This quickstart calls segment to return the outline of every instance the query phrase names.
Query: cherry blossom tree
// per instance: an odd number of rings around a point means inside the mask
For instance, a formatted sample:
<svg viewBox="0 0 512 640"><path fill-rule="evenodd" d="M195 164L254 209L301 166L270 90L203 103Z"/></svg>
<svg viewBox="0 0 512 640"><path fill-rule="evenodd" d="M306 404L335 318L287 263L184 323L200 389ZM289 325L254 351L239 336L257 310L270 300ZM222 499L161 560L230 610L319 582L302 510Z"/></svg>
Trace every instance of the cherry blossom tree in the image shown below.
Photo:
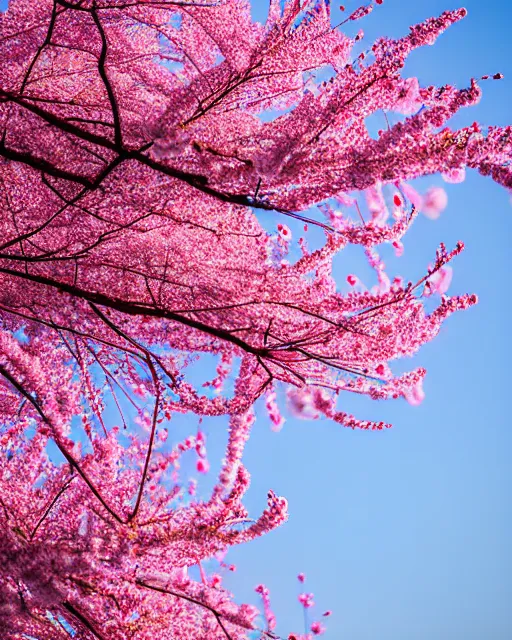
<svg viewBox="0 0 512 640"><path fill-rule="evenodd" d="M336 406L342 391L421 403L423 368L396 377L389 363L414 353L436 335L447 316L476 303L475 295L447 296L452 260L464 247L440 248L418 282L389 278L376 247L386 243L403 252L402 237L419 213L435 219L448 203L441 187L419 194L408 180L439 172L449 181L461 181L468 167L512 189L510 127L448 129L445 122L460 109L478 102L481 90L474 79L468 88L424 86L400 73L409 52L433 41L466 12L450 11L415 26L400 40L382 39L358 55L353 51L361 36L351 39L331 22L328 0L271 0L266 24L253 23L248 0L10 0L8 10L0 16L0 446L0 624L4 638L171 639L277 638L268 589L259 585L263 612L239 603L223 588L220 574L205 571L201 563L212 558L223 568L226 550L271 531L287 520L287 501L269 491L267 509L254 519L242 505L250 478L241 458L254 421L254 404L262 397L275 430L283 425L280 389L285 389L289 412L307 420L322 416L349 428L381 429L389 425L352 416ZM181 414L229 417L229 438L222 470L208 500L197 498L195 482L185 483L179 473L180 457L195 454L197 473L209 472L205 434L200 429L179 443L167 437ZM332 277L332 259L350 244L361 245L379 283L369 291L355 274L339 287ZM199 383L189 367L195 356L216 358L216 376ZM368 117L389 112L404 116L374 135ZM346 21L358 21L383 2L377 0L349 14ZM324 633L319 617L311 622L303 638ZM313 250L307 241L312 229L325 237ZM200 581L187 573L194 564L201 568ZM303 593L300 602L308 610L313 596Z"/></svg>

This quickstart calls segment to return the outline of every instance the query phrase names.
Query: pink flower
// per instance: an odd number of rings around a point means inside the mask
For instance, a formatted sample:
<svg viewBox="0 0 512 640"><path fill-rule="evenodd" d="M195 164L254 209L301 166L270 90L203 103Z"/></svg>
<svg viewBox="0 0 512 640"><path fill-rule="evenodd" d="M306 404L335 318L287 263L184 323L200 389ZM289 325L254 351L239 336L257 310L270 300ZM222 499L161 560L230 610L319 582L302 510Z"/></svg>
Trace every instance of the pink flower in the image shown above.
<svg viewBox="0 0 512 640"><path fill-rule="evenodd" d="M399 92L399 96L393 106L393 110L405 115L409 115L414 113L420 109L422 105L422 103L419 92L419 87L418 78L412 77L404 80Z"/></svg>
<svg viewBox="0 0 512 640"><path fill-rule="evenodd" d="M299 573L301 574L298 574L297 579L300 581L298 582L304 583L305 581L305 574L303 573Z"/></svg>
<svg viewBox="0 0 512 640"><path fill-rule="evenodd" d="M319 418L320 412L327 410L332 406L333 402L329 394L323 389L305 386L301 388L290 387L287 392L287 405L291 414L301 419L307 420L311 420Z"/></svg>
<svg viewBox="0 0 512 640"><path fill-rule="evenodd" d="M222 577L218 574L213 574L210 579L210 583L211 587L215 588L220 587L220 586L222 582Z"/></svg>
<svg viewBox="0 0 512 640"><path fill-rule="evenodd" d="M445 294L449 287L450 286L453 274L453 270L451 266L445 265L429 277L428 281L428 285L431 293L437 293L441 295Z"/></svg>
<svg viewBox="0 0 512 640"><path fill-rule="evenodd" d="M392 241L392 245L394 249L396 257L401 257L403 254L404 250L404 246L402 242L398 240Z"/></svg>
<svg viewBox="0 0 512 640"><path fill-rule="evenodd" d="M135 423L140 426L144 429L148 431L151 429L152 421L151 415L146 411L142 412L144 413L139 413L134 419Z"/></svg>
<svg viewBox="0 0 512 640"><path fill-rule="evenodd" d="M389 217L389 212L382 193L382 188L380 184L371 187L366 190L366 198L368 207L372 217L373 222L378 225L384 225Z"/></svg>
<svg viewBox="0 0 512 640"><path fill-rule="evenodd" d="M313 594L311 593L303 593L298 596L299 603L300 602L303 606L305 608L310 608L314 606Z"/></svg>
<svg viewBox="0 0 512 640"><path fill-rule="evenodd" d="M201 458L197 460L196 464L196 468L198 472L205 474L209 471L210 466L208 460L204 458Z"/></svg>
<svg viewBox="0 0 512 640"><path fill-rule="evenodd" d="M147 391L143 384L139 382L138 384L134 385L133 386L133 390L135 394L144 399L147 395Z"/></svg>
<svg viewBox="0 0 512 640"><path fill-rule="evenodd" d="M463 167L451 169L449 171L441 173L441 175L445 182L450 183L462 183L465 179L465 168Z"/></svg>
<svg viewBox="0 0 512 640"><path fill-rule="evenodd" d="M269 594L269 589L262 584L260 584L255 587L255 592L260 594L266 596Z"/></svg>
<svg viewBox="0 0 512 640"><path fill-rule="evenodd" d="M334 196L334 198L340 205L345 206L354 206L356 199L354 198L349 196L342 192L340 192Z"/></svg>
<svg viewBox="0 0 512 640"><path fill-rule="evenodd" d="M390 289L390 287L391 283L389 278L386 273L382 270L379 270L377 276L378 274L378 281L379 283L378 288L378 292L381 294L387 293Z"/></svg>
<svg viewBox="0 0 512 640"><path fill-rule="evenodd" d="M402 191L415 208L421 210L423 205L423 197L410 185L404 182L399 185Z"/></svg>
<svg viewBox="0 0 512 640"><path fill-rule="evenodd" d="M259 615L259 610L256 606L248 604L242 604L239 608L239 612L242 617L245 618L250 625L254 625L256 619Z"/></svg>
<svg viewBox="0 0 512 640"><path fill-rule="evenodd" d="M314 635L322 635L325 631L326 630L325 626L320 623L321 622L315 621L317 622L313 622L311 626L311 630Z"/></svg>
<svg viewBox="0 0 512 640"><path fill-rule="evenodd" d="M291 241L292 237L292 235L291 231L287 225L280 223L277 225L277 229L280 237L287 242Z"/></svg>
<svg viewBox="0 0 512 640"><path fill-rule="evenodd" d="M272 423L272 430L276 432L280 431L284 425L285 419L281 415L276 400L276 394L274 390L272 390L266 393L266 408L269 416Z"/></svg>
<svg viewBox="0 0 512 640"><path fill-rule="evenodd" d="M191 581L188 575L188 568L187 566L183 566L183 567L175 569L176 575L176 580L177 584L187 584Z"/></svg>
<svg viewBox="0 0 512 640"><path fill-rule="evenodd" d="M445 190L440 187L432 187L426 192L421 209L425 216L431 219L437 219L441 213L447 206L448 198Z"/></svg>
<svg viewBox="0 0 512 640"><path fill-rule="evenodd" d="M422 378L420 378L416 384L410 389L405 393L405 397L408 402L413 406L417 406L421 404L425 397L425 394L422 387Z"/></svg>

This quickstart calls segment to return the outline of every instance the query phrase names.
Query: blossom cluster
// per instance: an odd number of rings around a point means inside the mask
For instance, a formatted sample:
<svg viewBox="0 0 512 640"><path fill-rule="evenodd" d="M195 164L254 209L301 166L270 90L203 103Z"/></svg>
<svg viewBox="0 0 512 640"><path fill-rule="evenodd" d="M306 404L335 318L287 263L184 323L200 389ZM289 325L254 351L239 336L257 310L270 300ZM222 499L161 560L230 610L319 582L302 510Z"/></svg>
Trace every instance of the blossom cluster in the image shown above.
<svg viewBox="0 0 512 640"><path fill-rule="evenodd" d="M332 23L329 0L271 0L266 24L252 22L249 0L12 0L0 19L0 567L0 625L4 639L33 638L233 640L252 637L278 638L267 587L260 586L263 615L250 605L238 605L222 583L226 550L272 531L287 520L287 501L270 490L264 513L253 519L242 502L251 478L241 459L262 397L273 429L283 428L285 405L290 415L312 421L323 416L344 427L380 430L388 424L360 419L337 406L346 391L378 400L404 398L412 404L422 402L424 368L395 376L392 362L414 354L437 335L447 317L476 303L474 295L449 296L452 259L464 248L460 242L451 252L443 244L415 283L389 274L380 247L388 245L401 256L404 235L420 214L436 219L447 206L446 192L437 185L420 194L410 181L439 172L447 182L461 182L467 167L512 188L511 127L449 129L447 122L459 109L477 103L481 90L474 79L467 88L427 86L401 75L406 57L465 16L464 10L449 11L415 26L401 40L381 39L363 54L354 52L362 33L351 39ZM210 471L205 428L178 439L174 427L185 414L198 420L227 415L230 434L219 477L208 497L202 499L197 477L185 478L188 455L200 477ZM356 273L340 284L333 277L333 259L349 245L361 245L376 281L368 287ZM379 113L394 113L393 124L373 135L366 118ZM383 3L377 0L350 12L347 21L361 20ZM324 623L312 619L302 637L323 634ZM198 376L197 369L213 360L215 374ZM310 611L313 597L304 591L299 602ZM310 229L322 232L322 242L310 241Z"/></svg>

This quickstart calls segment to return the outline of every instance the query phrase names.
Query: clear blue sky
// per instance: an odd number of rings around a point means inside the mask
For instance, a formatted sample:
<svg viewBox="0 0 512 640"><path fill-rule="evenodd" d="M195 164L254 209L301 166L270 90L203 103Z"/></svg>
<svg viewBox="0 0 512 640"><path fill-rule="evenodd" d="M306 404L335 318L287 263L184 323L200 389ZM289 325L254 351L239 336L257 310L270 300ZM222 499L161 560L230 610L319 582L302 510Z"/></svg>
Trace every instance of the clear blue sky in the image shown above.
<svg viewBox="0 0 512 640"><path fill-rule="evenodd" d="M291 514L289 522L273 534L232 551L227 559L238 564L238 571L225 579L240 601L256 601L253 589L259 581L268 584L281 635L302 630L302 612L297 600L297 572L306 572L308 590L314 591L319 612L332 608L326 640L508 640L512 639L511 484L510 460L512 439L507 418L512 349L509 330L512 223L509 195L489 181L471 172L463 185L446 185L450 206L437 223L421 218L406 237L405 254L400 260L390 260L390 272L413 278L422 274L441 240L451 247L461 238L467 249L455 262L451 293L476 292L481 300L477 307L449 319L437 341L425 347L413 363L427 366L426 400L416 409L403 402L378 403L348 396L340 399L340 406L363 417L383 419L394 423L394 429L383 433L352 432L325 421L304 423L290 418L279 435L272 432L261 410L244 461L253 477L246 503L254 516L263 510L269 487L288 498ZM457 123L509 124L512 120L512 53L509 39L512 3L501 0L467 0L468 17L445 33L435 46L415 51L403 72L418 76L421 83L466 85L470 77L501 71L506 75L504 81L483 83L484 95L480 104L457 117ZM357 27L363 27L369 43L379 35L398 36L407 32L409 25L458 5L449 0L388 0ZM220 420L206 423L213 472L217 469L224 449L226 423ZM349 272L367 274L359 251L350 251L337 260L339 281ZM263 20L268 2L253 0L254 19ZM358 5L346 0L347 11ZM428 182L441 185L439 177Z"/></svg>

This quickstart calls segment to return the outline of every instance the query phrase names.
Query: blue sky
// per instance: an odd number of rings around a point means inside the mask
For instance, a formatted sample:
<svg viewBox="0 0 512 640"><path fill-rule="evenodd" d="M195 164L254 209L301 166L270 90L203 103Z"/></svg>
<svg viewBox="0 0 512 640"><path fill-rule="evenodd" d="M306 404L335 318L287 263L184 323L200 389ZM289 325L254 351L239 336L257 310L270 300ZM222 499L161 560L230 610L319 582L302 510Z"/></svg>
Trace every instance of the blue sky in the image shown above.
<svg viewBox="0 0 512 640"><path fill-rule="evenodd" d="M451 247L460 238L467 249L455 262L451 293L477 292L479 306L449 319L436 341L425 347L411 365L426 365L425 402L415 409L403 401L382 403L349 396L340 398L340 407L364 417L391 421L395 428L383 433L352 432L325 421L303 422L289 418L281 434L273 433L261 410L244 461L253 477L246 504L254 516L264 508L269 487L289 499L291 520L275 533L232 551L228 558L239 570L225 579L240 601L255 601L254 586L262 581L269 587L281 635L303 628L296 573L307 573L307 590L314 591L319 613L332 608L326 640L509 640L512 636L512 597L510 462L512 439L507 418L512 351L509 331L512 222L509 195L490 181L470 172L462 185L446 185L450 206L436 223L421 217L406 237L404 257L389 261L390 271L412 279L421 275L441 240ZM467 0L468 17L445 33L434 47L426 47L413 53L403 73L418 76L421 83L468 85L469 77L503 71L505 80L482 83L484 94L479 105L457 116L457 124L478 121L486 125L512 122L512 57L509 40L512 3L498 0ZM388 0L356 28L363 27L368 44L381 35L400 36L414 23L458 5L448 0ZM226 422L207 422L212 470L217 469L224 447ZM336 262L339 282L349 273L366 274L360 251L346 251ZM255 19L263 20L268 2L253 1ZM442 184L441 178L432 178L428 184ZM348 12L358 5L346 0Z"/></svg>

